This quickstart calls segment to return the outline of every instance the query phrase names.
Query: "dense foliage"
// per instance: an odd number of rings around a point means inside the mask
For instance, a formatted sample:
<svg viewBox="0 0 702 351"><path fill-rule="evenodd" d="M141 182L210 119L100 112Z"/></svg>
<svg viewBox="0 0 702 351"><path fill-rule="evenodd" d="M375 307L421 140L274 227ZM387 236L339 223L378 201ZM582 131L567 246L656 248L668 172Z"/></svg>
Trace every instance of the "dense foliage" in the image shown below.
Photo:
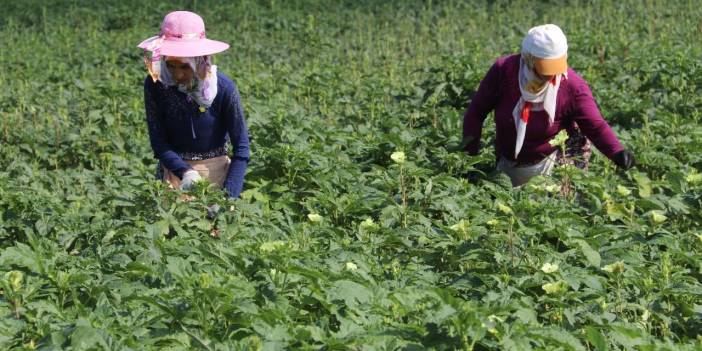
<svg viewBox="0 0 702 351"><path fill-rule="evenodd" d="M695 350L702 340L702 90L702 9L696 1L333 1L186 1L158 4L148 1L3 1L0 16L0 250L0 349L83 350L398 349L561 350ZM589 173L563 167L551 179L536 179L523 189L511 189L505 177L494 173L492 119L486 121L485 149L475 158L458 152L463 110L494 58L517 51L523 34L530 26L550 22L561 25L570 40L569 63L589 81L604 115L627 147L637 155L639 167L621 174L602 154L595 153ZM227 201L219 190L198 186L189 202L154 179L155 160L149 146L143 107L142 82L146 75L136 43L156 32L165 13L185 7L203 15L210 37L231 43L231 49L215 58L221 70L237 81L245 105L253 152L242 200Z"/></svg>

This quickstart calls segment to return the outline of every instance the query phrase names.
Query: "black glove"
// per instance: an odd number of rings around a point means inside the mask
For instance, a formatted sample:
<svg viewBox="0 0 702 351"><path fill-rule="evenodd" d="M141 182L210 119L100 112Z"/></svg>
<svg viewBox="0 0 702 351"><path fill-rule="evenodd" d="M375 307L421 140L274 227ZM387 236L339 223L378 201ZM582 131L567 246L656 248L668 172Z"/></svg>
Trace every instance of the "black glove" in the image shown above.
<svg viewBox="0 0 702 351"><path fill-rule="evenodd" d="M466 152L467 150L468 144L472 141L472 137L464 137L460 143L460 144L447 147L447 151L452 152Z"/></svg>
<svg viewBox="0 0 702 351"><path fill-rule="evenodd" d="M627 150L623 150L613 155L613 161L616 165L624 170L627 170L631 168L635 165L635 158L633 153Z"/></svg>

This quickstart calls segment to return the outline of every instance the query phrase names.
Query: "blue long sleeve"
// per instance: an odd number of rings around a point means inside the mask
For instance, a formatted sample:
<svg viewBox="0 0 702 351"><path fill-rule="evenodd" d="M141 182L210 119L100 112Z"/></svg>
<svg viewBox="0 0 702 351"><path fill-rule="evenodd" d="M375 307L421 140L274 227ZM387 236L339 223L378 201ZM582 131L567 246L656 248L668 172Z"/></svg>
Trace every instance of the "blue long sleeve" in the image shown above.
<svg viewBox="0 0 702 351"><path fill-rule="evenodd" d="M187 170L191 168L174 150L167 138L165 129L163 125L163 117L154 96L154 90L157 84L152 81L151 77L147 77L144 84L144 99L149 135L152 149L156 158L158 158L162 165L179 177L182 178L183 173Z"/></svg>
<svg viewBox="0 0 702 351"><path fill-rule="evenodd" d="M233 149L233 154L231 158L231 162L226 179L224 183L224 187L230 197L238 198L243 188L244 178L250 155L248 132L245 120L243 108L240 100L240 96L236 85L232 82L231 87L227 86L228 104L224 105L223 109L225 124Z"/></svg>

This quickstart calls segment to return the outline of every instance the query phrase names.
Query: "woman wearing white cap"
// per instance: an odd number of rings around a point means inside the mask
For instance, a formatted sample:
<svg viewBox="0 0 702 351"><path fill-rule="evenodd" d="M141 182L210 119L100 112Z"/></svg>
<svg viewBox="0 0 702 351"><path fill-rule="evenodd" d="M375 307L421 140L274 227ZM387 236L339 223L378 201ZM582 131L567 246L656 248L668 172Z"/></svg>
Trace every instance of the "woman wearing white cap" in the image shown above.
<svg viewBox="0 0 702 351"><path fill-rule="evenodd" d="M466 151L473 155L478 153L483 122L490 111L495 110L497 169L509 175L514 186L522 185L535 175L549 175L555 164L573 164L580 168L587 168L591 141L604 154L624 170L634 166L634 155L623 147L601 114L586 82L567 65L567 40L560 28L552 23L531 28L522 43L521 53L497 59L484 78L464 115L463 136ZM565 156L549 143L563 129L568 130L567 150Z"/></svg>
<svg viewBox="0 0 702 351"><path fill-rule="evenodd" d="M150 74L144 82L144 97L150 140L155 157L159 160L157 176L176 188L187 189L203 177L222 187L230 197L238 197L242 189L249 156L249 140L246 124L238 90L233 81L217 70L210 56L228 49L228 44L206 38L204 22L197 14L185 11L176 11L170 13L164 18L159 35L144 40L138 47L144 49L146 66ZM229 157L227 147L230 142L233 147L233 154Z"/></svg>

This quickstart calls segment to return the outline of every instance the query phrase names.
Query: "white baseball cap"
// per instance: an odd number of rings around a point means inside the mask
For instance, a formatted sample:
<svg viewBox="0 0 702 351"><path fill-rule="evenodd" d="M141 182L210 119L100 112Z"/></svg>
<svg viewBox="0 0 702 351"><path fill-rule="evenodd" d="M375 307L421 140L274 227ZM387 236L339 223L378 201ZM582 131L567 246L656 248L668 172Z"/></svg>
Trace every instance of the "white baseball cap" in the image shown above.
<svg viewBox="0 0 702 351"><path fill-rule="evenodd" d="M534 63L535 69L539 74L546 75L553 75L565 73L567 69L567 50L568 48L566 36L558 26L553 24L546 24L531 28L525 37L522 42L522 53L528 53L537 58Z"/></svg>

